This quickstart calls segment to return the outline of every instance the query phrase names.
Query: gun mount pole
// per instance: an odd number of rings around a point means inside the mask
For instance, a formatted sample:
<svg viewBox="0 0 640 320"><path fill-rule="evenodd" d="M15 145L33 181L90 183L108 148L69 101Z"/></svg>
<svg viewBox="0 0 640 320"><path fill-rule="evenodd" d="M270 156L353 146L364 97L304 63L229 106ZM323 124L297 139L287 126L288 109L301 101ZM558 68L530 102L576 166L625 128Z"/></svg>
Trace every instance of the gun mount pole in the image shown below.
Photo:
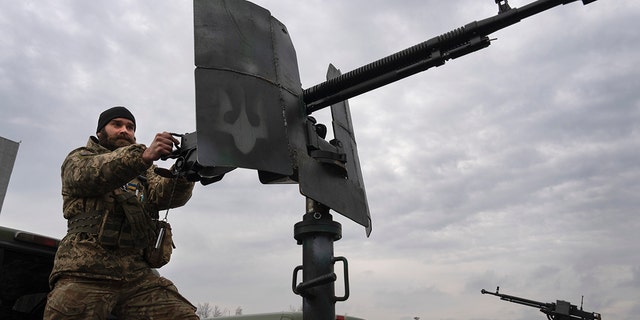
<svg viewBox="0 0 640 320"><path fill-rule="evenodd" d="M303 217L303 221L296 223L294 227L294 237L303 248L303 264L294 268L292 290L297 294L303 297L303 320L335 320L335 302L347 300L349 294L347 262L344 257L334 257L334 247L333 242L341 239L341 224L333 220L328 207L310 198L306 198L306 213ZM342 261L344 265L345 289L345 297L335 297L335 282L337 277L334 271L334 265L336 261ZM297 284L297 274L301 269L303 273L302 283Z"/></svg>
<svg viewBox="0 0 640 320"><path fill-rule="evenodd" d="M561 4L567 4L578 0L538 0L519 8L513 8L501 7L499 13L492 17L470 23L464 26L366 65L314 86L303 91L303 100L307 106L307 115L338 102L348 99L436 66L444 64L447 60L456 58L484 48L490 45L489 34L514 24L523 19L552 8ZM581 0L585 5L597 0Z"/></svg>

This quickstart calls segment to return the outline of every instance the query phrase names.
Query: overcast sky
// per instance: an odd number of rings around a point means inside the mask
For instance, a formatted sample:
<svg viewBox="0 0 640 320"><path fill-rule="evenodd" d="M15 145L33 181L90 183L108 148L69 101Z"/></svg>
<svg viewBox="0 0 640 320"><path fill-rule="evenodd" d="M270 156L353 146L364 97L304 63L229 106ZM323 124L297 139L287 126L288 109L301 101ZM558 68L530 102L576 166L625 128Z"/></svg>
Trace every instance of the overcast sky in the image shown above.
<svg viewBox="0 0 640 320"><path fill-rule="evenodd" d="M545 302L561 299L579 305L583 295L585 310L600 312L604 319L633 320L640 315L640 153L640 34L638 30L640 3L636 0L603 0L584 6L578 1L535 16L490 36L498 39L488 48L350 100L361 163L374 227L368 239L364 228L336 213L333 217L343 225L343 239L335 243L335 254L349 259L351 298L336 305L338 313L373 319L544 319L538 310L479 294L483 288ZM61 212L60 165L69 151L84 144L95 131L98 114L109 106L127 105L138 120L137 141L148 144L157 131L195 132L195 112L192 3L188 1L22 1L0 0L0 136L21 143L0 219L1 225L61 238L67 229ZM168 213L177 247L170 264L160 269L194 305L207 302L232 311L241 306L245 314L299 309L302 300L291 291L292 270L302 262L301 249L293 238L293 225L301 220L305 205L296 185L261 185L255 171L238 169L209 187L197 185L191 203ZM323 81L330 62L345 72L461 26L498 13L494 0L420 1L255 0L286 26L296 49L303 89ZM511 0L511 7L521 7L529 1Z"/></svg>

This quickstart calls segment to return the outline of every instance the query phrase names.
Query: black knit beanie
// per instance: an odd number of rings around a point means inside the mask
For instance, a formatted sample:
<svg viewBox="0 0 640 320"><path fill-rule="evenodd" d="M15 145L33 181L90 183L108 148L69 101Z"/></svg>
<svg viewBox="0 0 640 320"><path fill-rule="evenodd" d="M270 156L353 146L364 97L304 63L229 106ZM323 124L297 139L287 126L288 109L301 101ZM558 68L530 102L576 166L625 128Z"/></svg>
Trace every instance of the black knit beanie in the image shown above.
<svg viewBox="0 0 640 320"><path fill-rule="evenodd" d="M118 118L125 118L131 120L135 124L135 118L129 110L122 106L117 106L106 110L100 114L98 121L96 132L97 133L113 119Z"/></svg>

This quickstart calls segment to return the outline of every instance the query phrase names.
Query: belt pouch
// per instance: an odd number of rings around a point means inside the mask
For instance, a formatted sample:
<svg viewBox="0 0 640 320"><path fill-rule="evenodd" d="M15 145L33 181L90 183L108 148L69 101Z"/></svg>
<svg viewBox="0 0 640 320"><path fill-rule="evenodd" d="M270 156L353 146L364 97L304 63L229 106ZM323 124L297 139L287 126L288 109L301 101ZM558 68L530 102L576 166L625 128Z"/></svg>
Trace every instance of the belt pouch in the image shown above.
<svg viewBox="0 0 640 320"><path fill-rule="evenodd" d="M152 220L152 222L155 226L154 230L155 232L155 237L153 237L145 251L145 259L151 268L159 268L169 263L173 248L175 248L172 238L172 233L170 224L168 222L160 220Z"/></svg>

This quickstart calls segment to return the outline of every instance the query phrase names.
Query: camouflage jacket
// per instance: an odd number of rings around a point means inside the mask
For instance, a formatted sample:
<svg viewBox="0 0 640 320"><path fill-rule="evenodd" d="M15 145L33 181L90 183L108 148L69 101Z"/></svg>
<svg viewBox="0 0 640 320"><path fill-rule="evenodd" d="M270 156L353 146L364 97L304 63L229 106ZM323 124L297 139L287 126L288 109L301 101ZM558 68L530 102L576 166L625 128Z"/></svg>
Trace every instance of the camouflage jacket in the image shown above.
<svg viewBox="0 0 640 320"><path fill-rule="evenodd" d="M142 160L142 154L147 147L141 144L134 144L111 151L101 146L95 137L91 137L86 146L73 150L65 159L62 166L62 180L63 214L67 220L87 212L117 210L114 198L114 190L121 192L135 192L137 199L148 213L153 216L159 211L184 205L191 196L194 184L183 179L166 179L154 173L155 166L147 164ZM69 232L62 240L58 249L50 279L52 285L59 276L70 275L98 279L123 280L134 278L151 271L143 256L143 249L130 247L130 248L109 247L101 245L96 232ZM143 184L140 180L147 180Z"/></svg>

